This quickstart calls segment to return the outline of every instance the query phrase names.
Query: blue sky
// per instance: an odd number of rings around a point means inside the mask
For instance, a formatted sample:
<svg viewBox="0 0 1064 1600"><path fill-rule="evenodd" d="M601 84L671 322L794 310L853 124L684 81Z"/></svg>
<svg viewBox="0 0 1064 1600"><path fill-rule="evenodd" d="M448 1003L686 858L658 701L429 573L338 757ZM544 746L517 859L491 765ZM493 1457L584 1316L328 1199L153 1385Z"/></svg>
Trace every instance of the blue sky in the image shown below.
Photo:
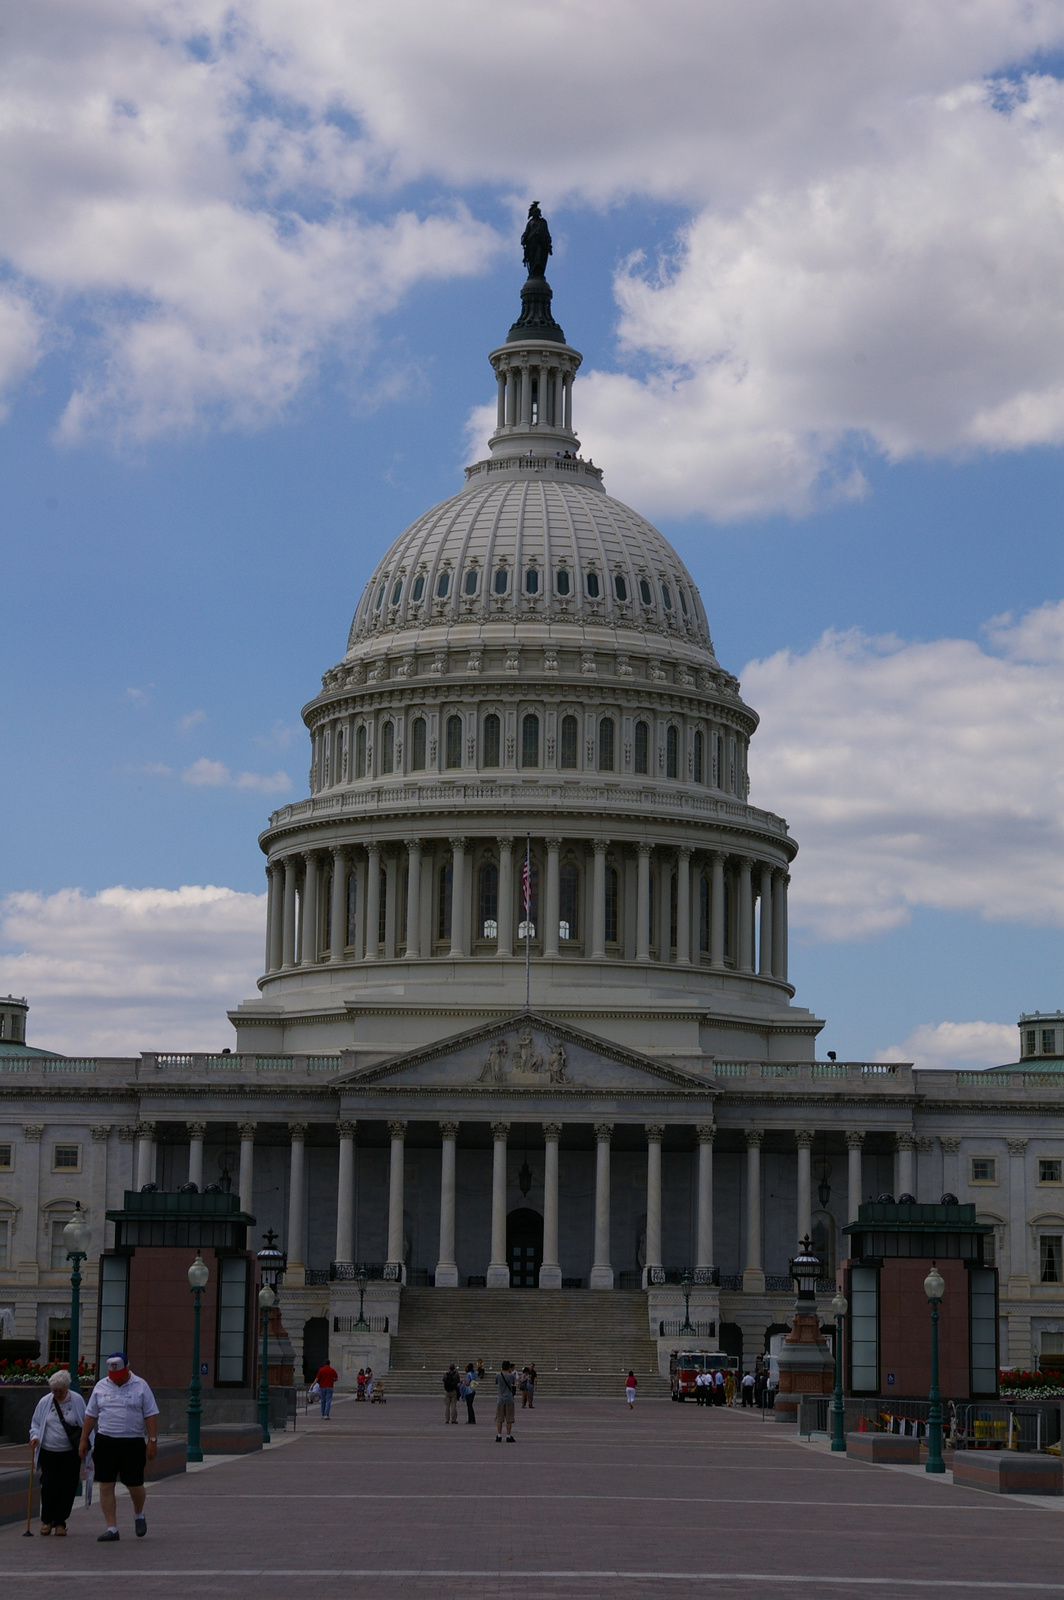
<svg viewBox="0 0 1064 1600"><path fill-rule="evenodd" d="M528 141L501 127L494 87L524 22L474 1L419 10L419 38L397 39L386 6L310 0L299 39L283 6L247 4L236 29L221 6L193 3L112 8L91 1L22 19L6 69L15 117L0 141L0 199L11 222L0 288L4 609L0 987L30 994L33 1038L69 1049L129 1050L225 1040L224 1007L250 992L258 967L263 876L256 836L272 805L305 791L307 751L298 711L343 649L352 611L378 555L415 515L456 489L494 389L486 356L517 310L520 219L532 194L543 200L555 237L555 312L584 357L575 420L610 489L658 522L700 583L718 653L764 718L751 758L754 801L786 814L802 848L794 873L793 965L799 1000L829 1020L821 1045L855 1059L895 1052L941 1066L1012 1058L1017 1012L1061 1004L1064 403L1063 217L1055 176L1064 144L1059 8L979 4L808 7L805 37L789 37L786 6L707 7L671 0L653 28L644 6L618 4L616 39L596 42L591 81L577 69L595 6L546 4L535 14L573 47L539 104L552 138ZM682 60L664 23L686 32Z"/></svg>

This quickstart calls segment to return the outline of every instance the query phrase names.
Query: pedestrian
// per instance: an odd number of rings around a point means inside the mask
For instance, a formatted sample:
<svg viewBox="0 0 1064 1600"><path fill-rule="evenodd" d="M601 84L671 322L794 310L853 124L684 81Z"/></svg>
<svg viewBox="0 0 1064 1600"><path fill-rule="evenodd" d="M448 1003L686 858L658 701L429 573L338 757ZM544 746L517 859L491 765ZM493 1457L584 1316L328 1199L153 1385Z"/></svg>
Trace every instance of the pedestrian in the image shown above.
<svg viewBox="0 0 1064 1600"><path fill-rule="evenodd" d="M741 1382L741 1403L743 1408L752 1408L754 1402L755 1380L751 1373L745 1372Z"/></svg>
<svg viewBox="0 0 1064 1600"><path fill-rule="evenodd" d="M360 1368L357 1374L356 1383L356 1401L366 1402L366 1377L364 1369Z"/></svg>
<svg viewBox="0 0 1064 1600"><path fill-rule="evenodd" d="M728 1407L732 1407L734 1403L735 1391L735 1377L730 1369L725 1375L724 1385L725 1391L725 1402Z"/></svg>
<svg viewBox="0 0 1064 1600"><path fill-rule="evenodd" d="M512 1432L515 1409L516 1374L513 1363L504 1360L497 1376L496 1442L502 1442L502 1431L504 1422L506 1427L506 1442L515 1442Z"/></svg>
<svg viewBox="0 0 1064 1600"><path fill-rule="evenodd" d="M116 1507L116 1484L119 1478L129 1491L134 1511L135 1536L144 1537L147 1531L144 1480L146 1463L156 1458L159 1408L148 1384L130 1371L125 1353L117 1351L107 1358L107 1376L95 1384L86 1408L79 1447L82 1460L89 1454L89 1440L94 1429L96 1434L93 1450L95 1472L106 1529L97 1542L115 1542L120 1539Z"/></svg>
<svg viewBox="0 0 1064 1600"><path fill-rule="evenodd" d="M372 1400L374 1385L373 1369L370 1367L365 1368L365 1387L366 1397L368 1401Z"/></svg>
<svg viewBox="0 0 1064 1600"><path fill-rule="evenodd" d="M40 1510L40 1534L66 1536L66 1521L72 1510L81 1468L79 1447L86 1407L82 1396L70 1392L70 1370L58 1369L48 1380L50 1392L37 1403L30 1424L31 1451L35 1448L41 1483Z"/></svg>
<svg viewBox="0 0 1064 1600"><path fill-rule="evenodd" d="M318 1395L322 1418L326 1420L330 1419L334 1387L338 1379L339 1374L331 1365L327 1357L325 1364L319 1370L314 1381L318 1388Z"/></svg>
<svg viewBox="0 0 1064 1600"><path fill-rule="evenodd" d="M467 1412L467 1425L475 1425L476 1419L474 1410L477 1388L477 1379L473 1363L469 1362L458 1396L465 1401Z"/></svg>
<svg viewBox="0 0 1064 1600"><path fill-rule="evenodd" d="M754 1393L753 1397L755 1405L760 1408L764 1406L766 1375L762 1367L757 1367L754 1380Z"/></svg>
<svg viewBox="0 0 1064 1600"><path fill-rule="evenodd" d="M476 1374L478 1386L485 1381L486 1374L484 1364L482 1359L478 1359L476 1365Z"/></svg>
<svg viewBox="0 0 1064 1600"><path fill-rule="evenodd" d="M717 1406L723 1406L725 1402L725 1385L723 1371L718 1369L715 1375L713 1397L713 1403Z"/></svg>
<svg viewBox="0 0 1064 1600"><path fill-rule="evenodd" d="M636 1395L637 1381L633 1370L629 1370L626 1379L626 1387L625 1385L626 1398L629 1410L634 1409L634 1402Z"/></svg>
<svg viewBox="0 0 1064 1600"><path fill-rule="evenodd" d="M457 1424L457 1407L459 1384L460 1382L455 1363L451 1362L443 1377L443 1384L445 1407L445 1424Z"/></svg>
<svg viewBox="0 0 1064 1600"><path fill-rule="evenodd" d="M710 1387L712 1383L712 1374L706 1371L700 1371L697 1375L694 1382L694 1394L697 1406L706 1407L710 1400Z"/></svg>
<svg viewBox="0 0 1064 1600"><path fill-rule="evenodd" d="M531 1406L532 1400L532 1384L529 1373L529 1369L526 1365L522 1370L522 1374L520 1384L520 1388L522 1396L522 1409Z"/></svg>
<svg viewBox="0 0 1064 1600"><path fill-rule="evenodd" d="M534 1361L529 1364L528 1371L528 1403L529 1409L534 1409L534 1399L536 1386L538 1382L538 1375Z"/></svg>

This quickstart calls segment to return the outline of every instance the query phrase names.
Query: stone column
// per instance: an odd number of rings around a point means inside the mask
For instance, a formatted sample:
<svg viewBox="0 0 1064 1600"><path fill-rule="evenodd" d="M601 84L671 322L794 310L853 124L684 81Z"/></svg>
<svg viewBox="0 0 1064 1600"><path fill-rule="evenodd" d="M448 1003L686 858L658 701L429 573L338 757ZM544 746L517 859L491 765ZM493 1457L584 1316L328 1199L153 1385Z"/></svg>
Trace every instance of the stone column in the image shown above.
<svg viewBox="0 0 1064 1600"><path fill-rule="evenodd" d="M592 910L592 946L590 954L592 959L605 958L605 903L606 853L609 841L599 838L592 840L594 853Z"/></svg>
<svg viewBox="0 0 1064 1600"><path fill-rule="evenodd" d="M811 1152L814 1140L814 1131L799 1129L795 1134L797 1149L797 1228L796 1237L799 1242L811 1236L812 1224L811 1165Z"/></svg>
<svg viewBox="0 0 1064 1600"><path fill-rule="evenodd" d="M777 872L774 878L773 949L773 975L786 983L788 976L788 932L787 909L787 887L790 881L789 875L785 872Z"/></svg>
<svg viewBox="0 0 1064 1600"><path fill-rule="evenodd" d="M266 869L268 894L267 899L265 970L268 973L275 970L275 952L281 930L282 916L281 905L283 896L282 881L274 863L267 862Z"/></svg>
<svg viewBox="0 0 1064 1600"><path fill-rule="evenodd" d="M753 864L751 858L742 857L739 864L738 895L738 968L740 972L753 972L753 905L751 872Z"/></svg>
<svg viewBox="0 0 1064 1600"><path fill-rule="evenodd" d="M696 1126L698 1145L696 1257L696 1271L712 1272L714 1265L713 1214L713 1146L715 1134L715 1125L711 1123Z"/></svg>
<svg viewBox="0 0 1064 1600"><path fill-rule="evenodd" d="M204 1139L207 1126L206 1122L195 1122L186 1124L189 1140L188 1182L193 1183L202 1191L203 1185L203 1173Z"/></svg>
<svg viewBox="0 0 1064 1600"><path fill-rule="evenodd" d="M746 1237L745 1262L743 1276L743 1291L758 1293L764 1292L764 1273L762 1268L760 1154L764 1130L748 1129L745 1134L747 1149L746 1197Z"/></svg>
<svg viewBox="0 0 1064 1600"><path fill-rule="evenodd" d="M404 1219L405 1135L407 1123L402 1120L389 1121L390 1147L389 1203L388 1220L388 1265L395 1268L401 1281L405 1268L403 1259Z"/></svg>
<svg viewBox="0 0 1064 1600"><path fill-rule="evenodd" d="M547 957L557 957L559 953L560 891L559 866L559 857L561 842L559 838L552 837L546 839L547 862L544 943L544 952Z"/></svg>
<svg viewBox="0 0 1064 1600"><path fill-rule="evenodd" d="M510 1125L506 1122L492 1122L491 1127L493 1139L493 1159L490 1260L487 1273L487 1288L509 1287L510 1279L506 1250L507 1141Z"/></svg>
<svg viewBox="0 0 1064 1600"><path fill-rule="evenodd" d="M863 1186L862 1171L862 1151L864 1132L850 1131L845 1136L848 1153L848 1222L856 1222L858 1218L858 1208L861 1203Z"/></svg>
<svg viewBox="0 0 1064 1600"><path fill-rule="evenodd" d="M900 1133L896 1136L897 1150L897 1174L895 1194L899 1200L902 1194L912 1194L915 1188L914 1173L914 1154L916 1146L915 1136L911 1133Z"/></svg>
<svg viewBox="0 0 1064 1600"><path fill-rule="evenodd" d="M92 1144L90 1209L96 1250L101 1253L111 1242L110 1226L106 1221L108 1182L110 1124L90 1124L90 1133ZM80 1348L90 1362L94 1359L95 1332L90 1318L90 1329Z"/></svg>
<svg viewBox="0 0 1064 1600"><path fill-rule="evenodd" d="M647 1183L646 1262L644 1272L644 1287L649 1287L654 1281L654 1272L662 1267L661 1208L661 1148L664 1129L663 1125L646 1125L647 1147Z"/></svg>
<svg viewBox="0 0 1064 1600"><path fill-rule="evenodd" d="M379 960L380 880L381 847L379 843L371 842L367 847L366 892L365 897L365 943L364 960L369 961Z"/></svg>
<svg viewBox="0 0 1064 1600"><path fill-rule="evenodd" d="M499 931L497 951L498 957L511 957L513 953L513 837L499 837L497 841L500 854L499 877L498 916Z"/></svg>
<svg viewBox="0 0 1064 1600"><path fill-rule="evenodd" d="M760 876L760 906L759 973L764 976L773 976L773 874L770 866L762 864Z"/></svg>
<svg viewBox="0 0 1064 1600"><path fill-rule="evenodd" d="M296 855L287 855L284 860L283 923L283 966L288 969L296 964L297 871L298 867Z"/></svg>
<svg viewBox="0 0 1064 1600"><path fill-rule="evenodd" d="M136 1175L135 1188L139 1191L144 1185L154 1181L155 1157L155 1123L143 1122L136 1125L137 1142L135 1151L134 1170Z"/></svg>
<svg viewBox="0 0 1064 1600"><path fill-rule="evenodd" d="M638 845L637 870L637 915L636 938L636 961L647 962L650 958L650 862L653 845L646 841L640 841Z"/></svg>
<svg viewBox="0 0 1064 1600"><path fill-rule="evenodd" d="M526 428L531 427L531 370L529 365L522 363L520 369L520 421L522 426Z"/></svg>
<svg viewBox="0 0 1064 1600"><path fill-rule="evenodd" d="M505 423L505 400L506 380L504 370L500 369L497 373L497 428L501 429Z"/></svg>
<svg viewBox="0 0 1064 1600"><path fill-rule="evenodd" d="M557 1289L561 1287L562 1277L559 1256L559 1142L563 1126L558 1123L545 1123L543 1129L545 1144L544 1183L544 1218L543 1257L539 1277L539 1288L544 1289Z"/></svg>
<svg viewBox="0 0 1064 1600"><path fill-rule="evenodd" d="M420 938L422 841L418 839L407 839L406 844L408 856L408 872L406 926L406 958L411 959L420 959Z"/></svg>
<svg viewBox="0 0 1064 1600"><path fill-rule="evenodd" d="M572 432L572 373L565 373L564 378L564 429Z"/></svg>
<svg viewBox="0 0 1064 1600"><path fill-rule="evenodd" d="M335 1248L334 1260L337 1264L354 1265L354 1212L355 1168L354 1145L357 1128L356 1121L342 1120L338 1123L339 1149Z"/></svg>
<svg viewBox="0 0 1064 1600"><path fill-rule="evenodd" d="M710 965L715 968L723 968L725 955L725 929L724 858L722 852L714 851L711 855L710 939Z"/></svg>
<svg viewBox="0 0 1064 1600"><path fill-rule="evenodd" d="M940 1142L942 1153L942 1192L959 1195L958 1166L958 1158L961 1141L959 1137L941 1137Z"/></svg>
<svg viewBox="0 0 1064 1600"><path fill-rule="evenodd" d="M301 966L316 964L318 955L318 891L320 875L318 852L309 850L305 856L305 880L302 934Z"/></svg>
<svg viewBox="0 0 1064 1600"><path fill-rule="evenodd" d="M247 1213L253 1213L253 1190L255 1122L249 1121L240 1124L238 1129L240 1140L239 1193L241 1210Z"/></svg>
<svg viewBox="0 0 1064 1600"><path fill-rule="evenodd" d="M453 837L450 841L453 854L452 861L451 953L452 957L464 957L468 955L467 940L467 922L465 904L466 850L467 840L463 837Z"/></svg>
<svg viewBox="0 0 1064 1600"><path fill-rule="evenodd" d="M434 1278L435 1287L457 1287L459 1283L456 1255L455 1217L456 1211L456 1142L459 1126L457 1122L440 1123L441 1141L441 1183L439 1253Z"/></svg>
<svg viewBox="0 0 1064 1600"><path fill-rule="evenodd" d="M308 1124L302 1122L293 1122L289 1125L290 1143L289 1199L287 1234L288 1269L304 1268L305 1162L305 1143Z"/></svg>
<svg viewBox="0 0 1064 1600"><path fill-rule="evenodd" d="M691 847L684 845L678 850L677 865L677 964L688 965L691 960L690 942L691 928L690 892L691 882Z"/></svg>
<svg viewBox="0 0 1064 1600"><path fill-rule="evenodd" d="M347 919L348 897L347 893L348 865L347 853L343 847L334 847L332 851L333 856L330 919L330 963L337 963L343 960L347 943Z"/></svg>
<svg viewBox="0 0 1064 1600"><path fill-rule="evenodd" d="M1006 1292L1010 1298L1029 1298L1031 1280L1029 1271L1026 1190L1026 1151L1028 1142L1026 1138L1008 1138L1006 1142L1009 1158L1009 1235L1008 1239L1009 1261Z"/></svg>
<svg viewBox="0 0 1064 1600"><path fill-rule="evenodd" d="M594 1260L588 1285L594 1290L613 1290L614 1276L610 1258L610 1148L613 1129L612 1124L601 1123L595 1125L596 1157Z"/></svg>

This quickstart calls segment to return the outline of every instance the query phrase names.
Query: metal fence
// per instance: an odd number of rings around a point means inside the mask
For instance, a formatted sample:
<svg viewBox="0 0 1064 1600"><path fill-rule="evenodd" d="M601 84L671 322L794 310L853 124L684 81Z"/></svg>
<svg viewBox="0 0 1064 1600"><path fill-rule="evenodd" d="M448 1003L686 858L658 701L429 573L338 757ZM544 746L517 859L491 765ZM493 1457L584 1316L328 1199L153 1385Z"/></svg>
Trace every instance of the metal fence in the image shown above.
<svg viewBox="0 0 1064 1600"><path fill-rule="evenodd" d="M962 1401L943 1401L943 1442L955 1449L1010 1449L1033 1452L1061 1442L1061 1402ZM925 1439L930 1406L928 1401L904 1401L891 1398L849 1399L844 1399L844 1428L846 1432L879 1432ZM833 1396L801 1396L797 1429L802 1436L831 1433Z"/></svg>
<svg viewBox="0 0 1064 1600"><path fill-rule="evenodd" d="M389 1333L389 1320L388 1316L367 1317L362 1319L362 1327L359 1326L359 1318L352 1316L333 1316L333 1333L351 1333L361 1331L379 1333Z"/></svg>
<svg viewBox="0 0 1064 1600"><path fill-rule="evenodd" d="M707 1339L715 1338L716 1333L716 1323L712 1321L706 1321L690 1323L685 1326L683 1322L679 1320L659 1321L659 1337L670 1338L696 1337Z"/></svg>

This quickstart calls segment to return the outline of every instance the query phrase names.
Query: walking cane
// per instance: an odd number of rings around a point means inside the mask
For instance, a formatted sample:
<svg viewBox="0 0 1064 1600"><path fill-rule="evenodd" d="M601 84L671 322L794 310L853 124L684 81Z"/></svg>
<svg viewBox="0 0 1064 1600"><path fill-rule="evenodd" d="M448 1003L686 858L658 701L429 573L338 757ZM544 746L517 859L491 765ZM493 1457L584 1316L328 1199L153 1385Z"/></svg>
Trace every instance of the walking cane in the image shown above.
<svg viewBox="0 0 1064 1600"><path fill-rule="evenodd" d="M27 1512L26 1527L23 1537L34 1537L31 1527L32 1511L33 1476L37 1446L36 1441L31 1439L31 1462L28 1485L27 1498Z"/></svg>

